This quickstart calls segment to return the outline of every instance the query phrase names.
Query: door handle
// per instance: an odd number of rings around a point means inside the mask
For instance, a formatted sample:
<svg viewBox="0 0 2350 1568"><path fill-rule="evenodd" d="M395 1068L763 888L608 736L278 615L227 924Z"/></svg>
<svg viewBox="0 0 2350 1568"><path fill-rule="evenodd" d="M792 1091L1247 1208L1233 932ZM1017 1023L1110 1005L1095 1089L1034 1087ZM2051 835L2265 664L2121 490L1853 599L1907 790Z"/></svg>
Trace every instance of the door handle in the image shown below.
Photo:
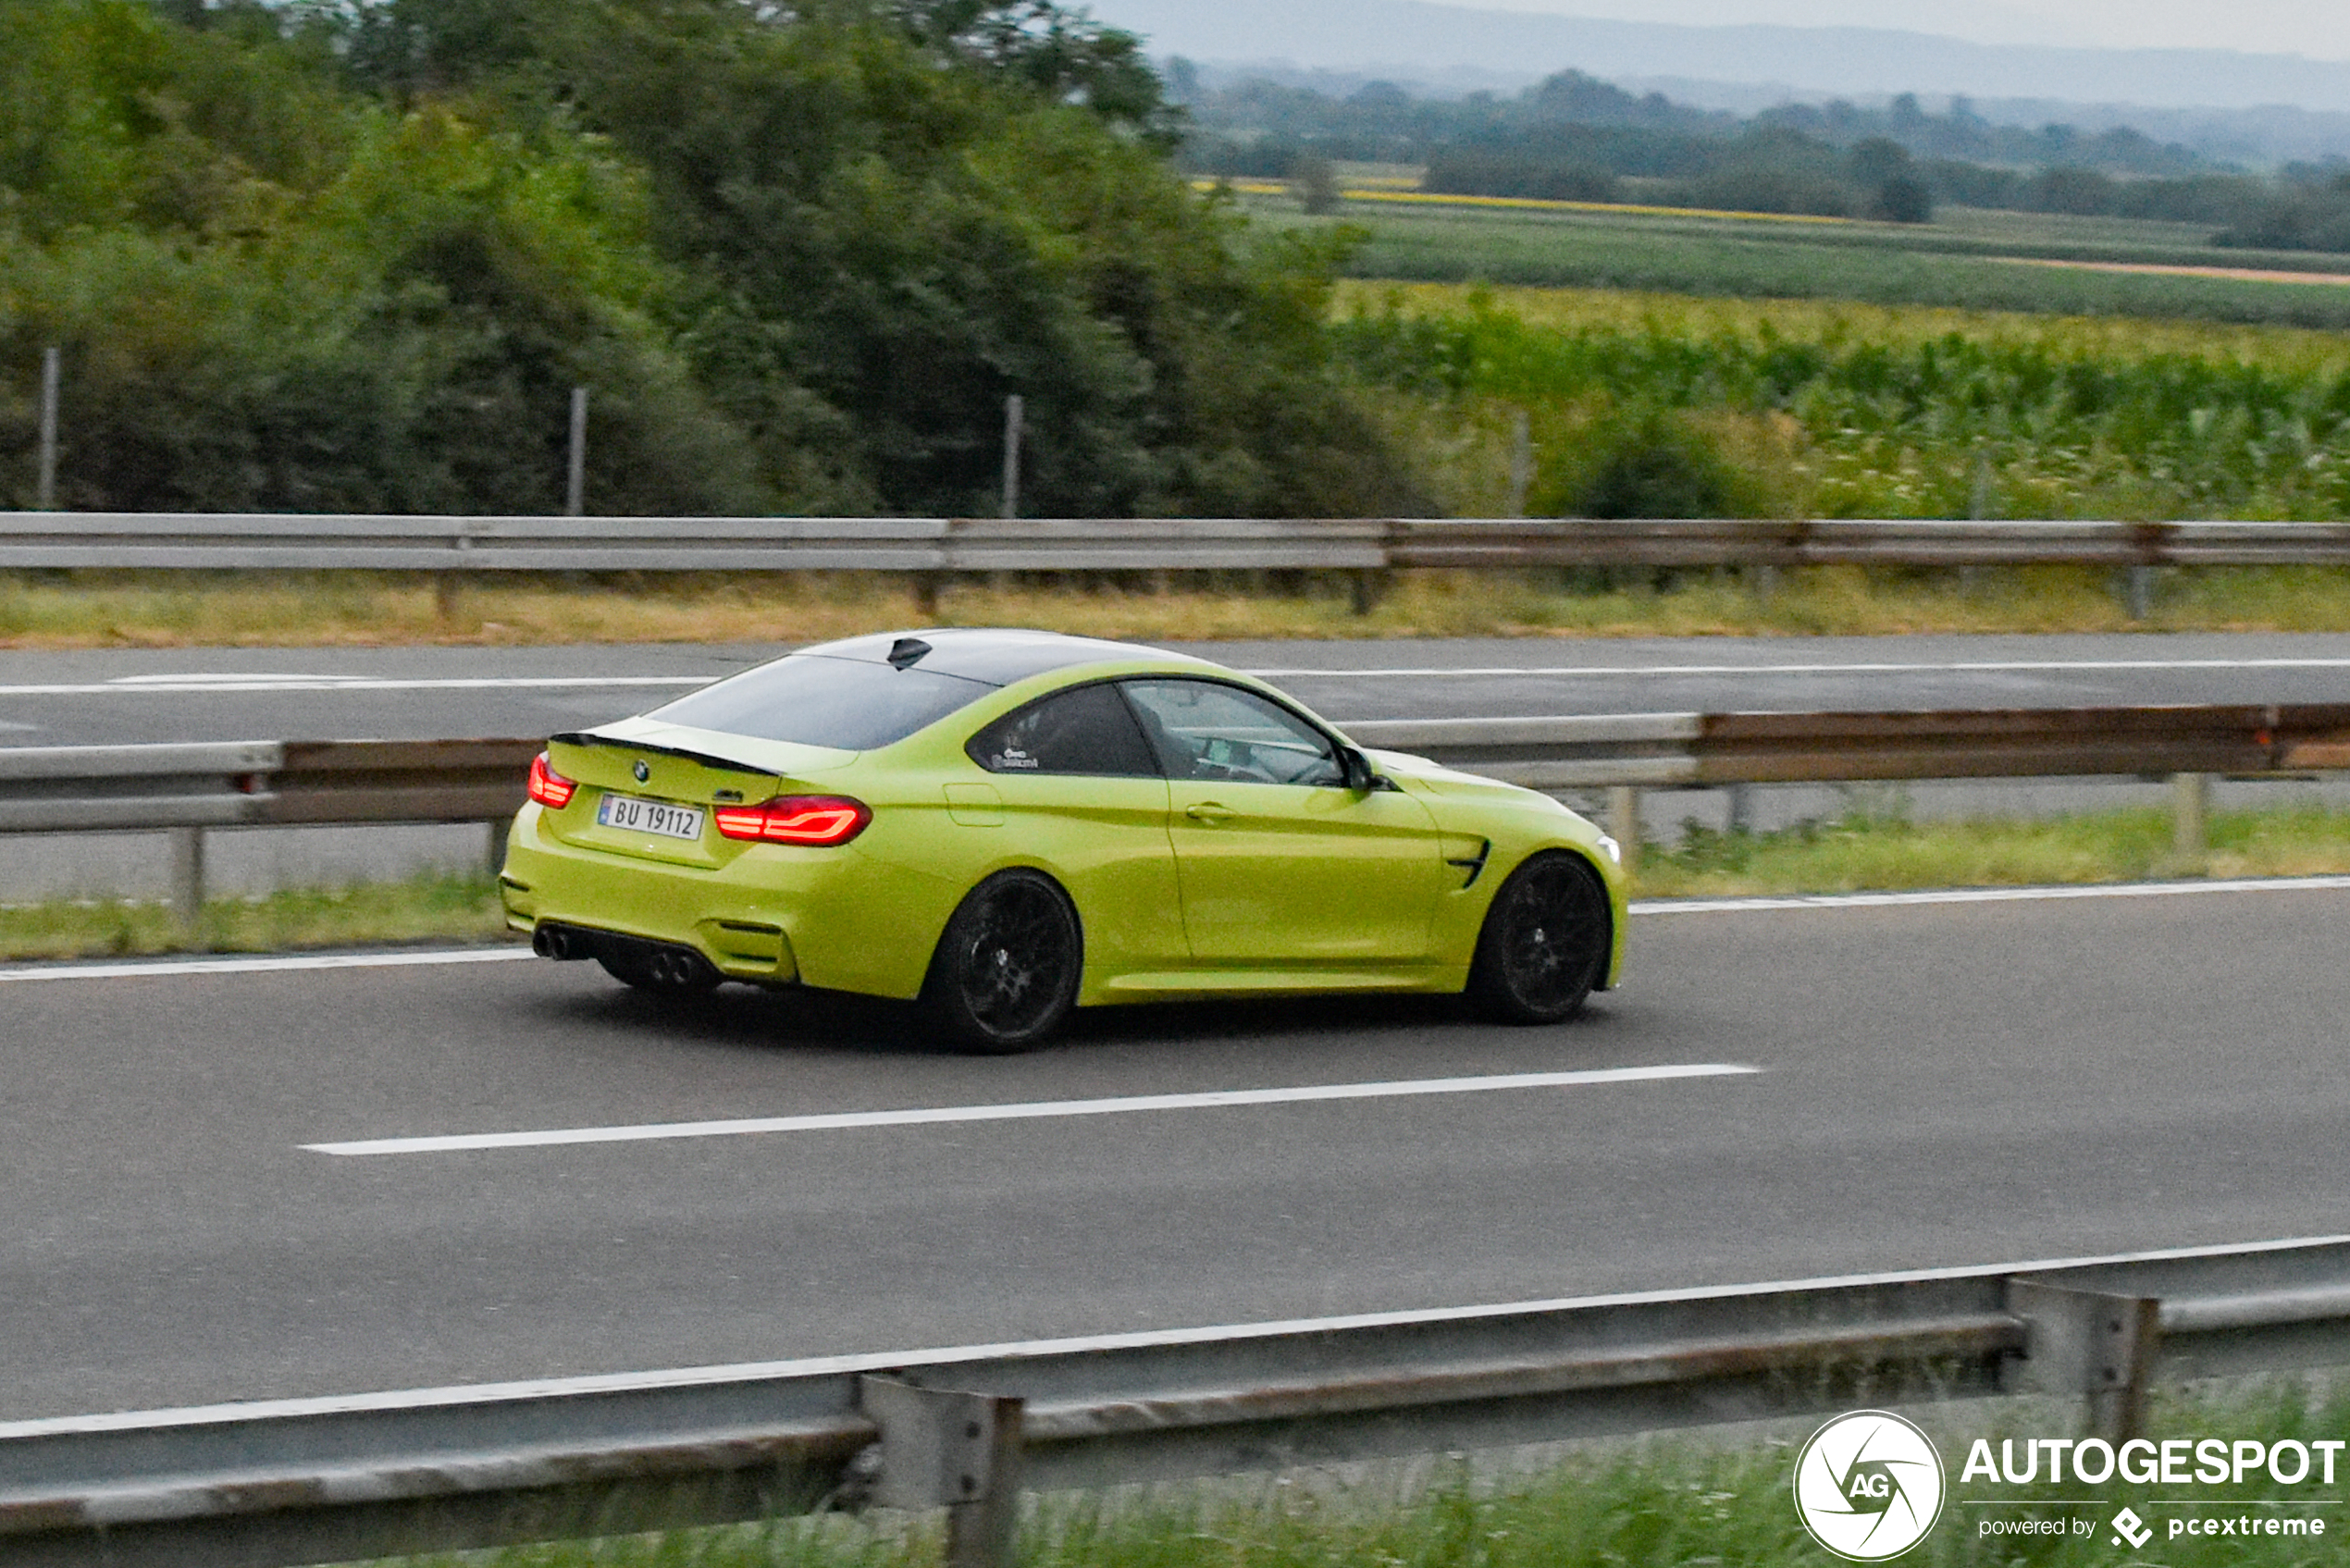
<svg viewBox="0 0 2350 1568"><path fill-rule="evenodd" d="M1194 821L1209 824L1218 823L1229 821L1240 814L1235 810L1215 802L1202 802L1186 808L1185 815Z"/></svg>

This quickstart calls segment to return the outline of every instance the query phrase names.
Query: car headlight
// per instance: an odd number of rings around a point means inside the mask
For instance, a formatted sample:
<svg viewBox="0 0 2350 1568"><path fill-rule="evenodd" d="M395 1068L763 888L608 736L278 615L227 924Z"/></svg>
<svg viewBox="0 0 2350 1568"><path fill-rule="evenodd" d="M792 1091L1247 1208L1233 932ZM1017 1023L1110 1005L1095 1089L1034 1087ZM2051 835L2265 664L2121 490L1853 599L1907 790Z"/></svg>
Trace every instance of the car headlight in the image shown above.
<svg viewBox="0 0 2350 1568"><path fill-rule="evenodd" d="M1620 868L1622 864L1622 853L1620 844L1612 836L1602 833L1596 840L1597 847L1614 864Z"/></svg>

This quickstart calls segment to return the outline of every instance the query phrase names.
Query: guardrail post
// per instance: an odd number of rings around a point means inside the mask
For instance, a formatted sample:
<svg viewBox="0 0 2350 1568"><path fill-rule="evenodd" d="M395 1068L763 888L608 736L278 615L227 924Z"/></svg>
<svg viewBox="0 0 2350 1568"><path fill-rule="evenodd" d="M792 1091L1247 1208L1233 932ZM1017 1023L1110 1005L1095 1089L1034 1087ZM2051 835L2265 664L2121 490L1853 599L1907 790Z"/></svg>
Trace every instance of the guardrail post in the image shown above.
<svg viewBox="0 0 2350 1568"><path fill-rule="evenodd" d="M2150 616L2154 574L2154 567L2143 564L2134 564L2127 568L2124 583L2124 604L2127 615L2133 621L2144 621Z"/></svg>
<svg viewBox="0 0 2350 1568"><path fill-rule="evenodd" d="M1352 576L1352 611L1356 616L1370 614L1384 598L1389 585L1389 574L1384 569L1365 567L1354 572Z"/></svg>
<svg viewBox="0 0 2350 1568"><path fill-rule="evenodd" d="M1725 831L1735 833L1753 831L1755 785L1740 783L1726 787L1727 806Z"/></svg>
<svg viewBox="0 0 2350 1568"><path fill-rule="evenodd" d="M486 850L489 874L494 879L501 873L506 858L512 823L511 819L500 817L490 820L486 825Z"/></svg>
<svg viewBox="0 0 2350 1568"><path fill-rule="evenodd" d="M2008 1306L2026 1326L2025 1359L2014 1369L2017 1390L2085 1396L2088 1434L2117 1445L2142 1434L2148 1385L2160 1343L2158 1300L2069 1289L2013 1278L2007 1282Z"/></svg>
<svg viewBox="0 0 2350 1568"><path fill-rule="evenodd" d="M170 898L175 918L183 932L193 932L200 922L205 896L205 831L199 827L182 827L170 830L172 858Z"/></svg>
<svg viewBox="0 0 2350 1568"><path fill-rule="evenodd" d="M2182 870L2202 870L2208 858L2208 816L2212 778L2208 773L2183 772L2171 776L2173 827L2173 853Z"/></svg>
<svg viewBox="0 0 2350 1568"><path fill-rule="evenodd" d="M1630 786L1614 786L1608 791L1608 815L1610 834L1617 841L1623 858L1623 866L1627 871L1637 868L1640 846L1639 789Z"/></svg>
<svg viewBox="0 0 2350 1568"><path fill-rule="evenodd" d="M39 448L36 508L43 512L55 510L59 433L58 429L61 375L61 350L53 346L43 351L40 405Z"/></svg>
<svg viewBox="0 0 2350 1568"><path fill-rule="evenodd" d="M929 1389L888 1377L860 1377L859 1403L881 1429L881 1464L872 1500L887 1506L914 1512L943 1506L948 1514L945 1568L1009 1568L1017 1532L1023 1399Z"/></svg>

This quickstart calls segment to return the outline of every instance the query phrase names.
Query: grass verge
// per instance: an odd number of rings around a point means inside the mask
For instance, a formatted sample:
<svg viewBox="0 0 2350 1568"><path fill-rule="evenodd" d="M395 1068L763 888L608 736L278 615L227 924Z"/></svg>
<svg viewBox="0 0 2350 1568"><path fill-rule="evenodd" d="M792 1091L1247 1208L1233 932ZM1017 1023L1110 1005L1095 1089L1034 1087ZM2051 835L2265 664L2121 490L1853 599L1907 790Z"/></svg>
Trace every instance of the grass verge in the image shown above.
<svg viewBox="0 0 2350 1568"><path fill-rule="evenodd" d="M2216 811L2208 819L2209 856L2196 864L2183 863L2173 850L2171 817L2160 809L2116 810L2035 821L1995 819L1913 823L1899 814L1897 794L1892 806L1860 807L1843 817L1767 833L1719 832L1690 823L1676 845L1644 848L1638 866L1638 893L1651 897L1758 895L1982 886L2029 886L2121 883L2180 876L2288 877L2350 873L2350 813L2314 805L2283 809Z"/></svg>
<svg viewBox="0 0 2350 1568"><path fill-rule="evenodd" d="M1598 1445L1529 1475L1478 1479L1459 1462L1437 1461L1433 1483L1319 1484L1320 1475L1240 1488L1168 1488L1141 1502L1052 1498L1031 1509L1016 1556L1024 1568L1648 1568L1684 1563L1771 1568L1834 1562L1801 1530L1789 1492L1800 1438L1781 1436L1730 1444L1687 1438ZM1950 1500L1931 1534L1900 1561L1925 1568L2052 1568L2150 1561L2174 1566L2350 1563L2350 1522L2341 1507L2343 1485L2277 1486L2257 1472L2240 1485L2171 1487L1959 1483L1973 1438L2025 1449L2028 1438L2070 1436L2071 1414L2028 1427L2009 1406L1986 1427L1980 1407L1913 1411L1941 1451ZM483 1568L924 1568L938 1562L936 1535L833 1515L744 1527L511 1549L468 1559ZM2339 1437L2350 1424L2350 1406L2282 1386L2219 1397L2158 1399L2149 1437L2307 1442ZM2301 1537L2170 1536L2171 1521L2223 1517L2322 1519L2323 1533ZM2157 1530L2144 1553L2115 1549L2110 1523L2126 1505ZM2065 1519L2064 1537L1989 1534L1989 1522Z"/></svg>
<svg viewBox="0 0 2350 1568"><path fill-rule="evenodd" d="M2041 821L1991 820L1918 823L1901 818L1893 795L1838 818L1771 833L1717 832L1691 823L1674 846L1648 846L1639 860L1636 893L1646 897L1753 895L1948 887L2119 883L2172 876L2277 877L2350 873L2350 812L2312 806L2284 809L2218 811L2209 818L2210 855L2200 865L2183 865L2172 853L2170 817L2160 809L2125 810ZM421 943L481 943L501 939L504 929L494 883L486 876L430 875L396 883L279 892L265 897L213 901L192 932L163 905L123 901L59 901L0 907L0 960L56 960L146 955L262 952Z"/></svg>
<svg viewBox="0 0 2350 1568"><path fill-rule="evenodd" d="M2066 567L1956 569L1824 567L1784 570L1767 594L1737 570L1401 572L1372 613L1354 613L1351 580L1332 573L1207 574L1161 591L1139 573L1086 581L980 579L946 586L934 614L921 610L910 583L889 574L807 574L752 579L709 575L469 584L445 617L428 583L387 574L0 574L0 649L816 641L897 625L1018 625L1146 641L1441 637L2350 630L2350 573L2321 567L2171 570L2160 574L2148 619L2130 620L2110 570Z"/></svg>
<svg viewBox="0 0 2350 1568"><path fill-rule="evenodd" d="M61 900L0 907L0 958L23 961L195 953L251 953L426 943L482 943L501 939L505 930L494 882L485 875L427 875L400 882L278 892L262 897L209 901L192 931L182 928L174 910L161 904L114 900Z"/></svg>

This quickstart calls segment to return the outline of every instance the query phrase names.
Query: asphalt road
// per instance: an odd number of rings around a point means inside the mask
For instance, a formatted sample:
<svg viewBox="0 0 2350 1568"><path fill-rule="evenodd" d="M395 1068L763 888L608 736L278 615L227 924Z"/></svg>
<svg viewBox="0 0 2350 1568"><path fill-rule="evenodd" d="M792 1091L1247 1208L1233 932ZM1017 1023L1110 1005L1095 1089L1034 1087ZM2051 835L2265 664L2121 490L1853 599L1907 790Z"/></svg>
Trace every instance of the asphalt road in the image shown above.
<svg viewBox="0 0 2350 1568"><path fill-rule="evenodd" d="M2115 703L2350 701L2350 635L2120 636L1971 637L1431 640L1193 645L1202 655L1268 675L1333 720L1676 710L2063 707ZM0 652L0 747L228 740L546 735L633 713L782 650L781 647L654 645L518 648L115 650L57 653Z"/></svg>
<svg viewBox="0 0 2350 1568"><path fill-rule="evenodd" d="M1434 1001L1162 1008L1090 1015L1067 1043L1024 1058L971 1060L922 1047L896 1008L730 990L694 1010L666 1014L583 966L518 963L0 982L1 1418L962 1343L2250 1241L2344 1230L2350 1107L2350 892L2296 892L1640 916L1630 985L1561 1031L1489 1029ZM1314 1102L352 1157L304 1149L327 1142L1710 1063L1758 1068L1749 1074Z"/></svg>

